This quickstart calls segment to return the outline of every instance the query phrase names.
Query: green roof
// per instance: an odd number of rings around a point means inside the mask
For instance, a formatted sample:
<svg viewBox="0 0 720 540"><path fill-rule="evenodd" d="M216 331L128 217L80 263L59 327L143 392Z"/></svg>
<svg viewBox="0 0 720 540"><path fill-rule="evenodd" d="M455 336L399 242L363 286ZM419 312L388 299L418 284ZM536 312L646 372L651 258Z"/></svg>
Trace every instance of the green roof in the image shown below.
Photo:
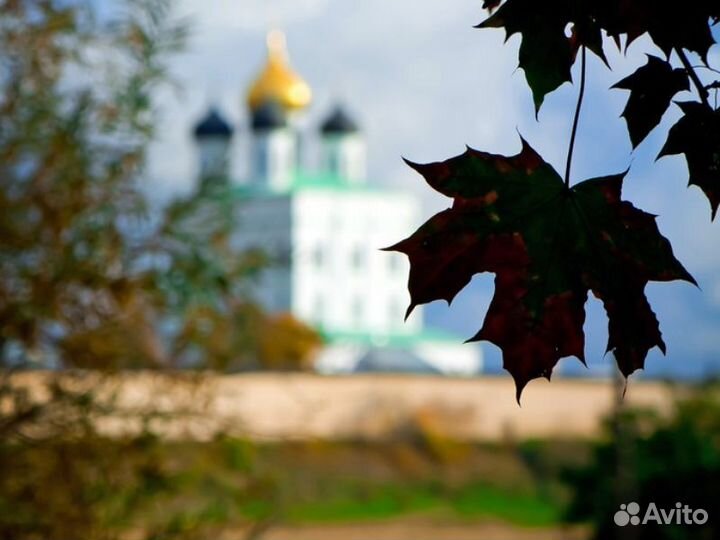
<svg viewBox="0 0 720 540"><path fill-rule="evenodd" d="M350 183L345 179L336 175L323 173L315 173L299 170L294 175L290 188L286 191L278 192L270 190L267 186L253 185L233 185L230 189L231 195L241 198L251 198L275 196L285 194L293 194L305 191L375 192L384 192L393 191L386 188L368 184L364 182L359 184Z"/></svg>
<svg viewBox="0 0 720 540"><path fill-rule="evenodd" d="M414 346L429 342L436 342L459 344L463 343L464 339L452 333L437 329L426 329L420 332L406 334L402 333L392 333L388 334L363 332L349 332L327 331L319 328L320 335L329 343L349 343L366 346L384 346L396 348L402 348Z"/></svg>
<svg viewBox="0 0 720 540"><path fill-rule="evenodd" d="M357 184L350 183L345 179L336 175L319 173L311 173L304 171L297 171L293 180L291 191L316 190L351 191L370 192L385 191L387 189L368 184L364 182Z"/></svg>

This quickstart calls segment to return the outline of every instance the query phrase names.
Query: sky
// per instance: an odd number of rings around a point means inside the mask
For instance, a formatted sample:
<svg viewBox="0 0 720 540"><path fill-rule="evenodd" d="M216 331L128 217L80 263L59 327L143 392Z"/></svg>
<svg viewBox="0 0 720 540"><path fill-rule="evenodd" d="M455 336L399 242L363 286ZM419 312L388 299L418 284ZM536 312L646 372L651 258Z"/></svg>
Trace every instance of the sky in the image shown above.
<svg viewBox="0 0 720 540"><path fill-rule="evenodd" d="M315 100L307 122L315 126L334 102L341 101L356 117L368 139L370 182L413 192L424 202L423 219L448 206L450 201L429 188L400 158L421 162L442 160L462 152L466 145L489 152L512 154L520 150L519 133L558 170L563 172L578 87L566 84L548 97L537 121L523 71L517 69L518 35L506 42L503 30L479 30L472 27L486 17L479 0L365 0L356 3L343 0L180 0L178 14L189 19L192 33L186 51L173 60L171 72L180 89L166 89L156 97L160 108L159 136L150 153L149 186L164 197L189 191L196 166L190 130L210 104L218 104L224 114L240 127L237 145L246 142L245 91L265 59L265 32L274 27L285 30L293 66L312 86ZM658 216L660 231L672 241L676 255L696 278L701 288L681 282L648 285L647 294L658 316L668 349L667 358L654 349L648 357L646 376L696 376L720 372L720 218L711 224L709 204L697 187L687 188L687 172L683 156L655 159L670 126L680 116L673 106L660 125L633 153L621 115L628 92L608 88L646 61L645 53L661 54L642 38L621 54L608 42L605 50L615 70L611 72L594 56L588 55L588 84L573 161L572 182L629 170L623 196L639 207ZM449 307L437 301L426 310L426 324L451 330L466 338L478 330L492 295L492 275L476 277ZM592 299L588 305L586 358L593 370L607 370L611 359L604 356L607 335L605 315L600 303ZM489 344L483 344L487 365L494 370L501 365L499 350ZM579 364L574 358L561 361L561 370L575 373ZM712 48L710 63L720 69L720 46ZM692 98L691 92L676 96L679 100Z"/></svg>

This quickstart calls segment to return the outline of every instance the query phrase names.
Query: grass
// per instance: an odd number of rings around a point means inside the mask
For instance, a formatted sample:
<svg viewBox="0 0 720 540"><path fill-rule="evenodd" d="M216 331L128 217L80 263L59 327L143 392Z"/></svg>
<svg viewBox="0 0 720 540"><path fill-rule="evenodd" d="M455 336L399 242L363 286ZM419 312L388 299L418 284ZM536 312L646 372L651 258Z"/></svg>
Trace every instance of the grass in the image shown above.
<svg viewBox="0 0 720 540"><path fill-rule="evenodd" d="M479 520L485 519L503 521L517 525L532 527L548 526L558 523L560 509L557 504L543 499L534 494L524 494L478 482L450 491L445 491L435 484L416 485L382 484L371 487L359 486L355 491L335 493L321 500L289 503L286 516L291 523L353 522L385 520L403 516L424 514L448 521Z"/></svg>
<svg viewBox="0 0 720 540"><path fill-rule="evenodd" d="M504 522L514 526L543 527L558 524L565 500L548 486L555 472L544 466L545 478L539 482L520 446L463 445L444 440L412 439L381 443L347 442L282 443L261 445L233 439L220 439L208 442L173 442L149 439L141 443L94 440L33 446L9 445L4 448L6 463L25 464L7 470L14 475L4 478L5 493L0 492L0 508L12 501L14 521L34 523L34 518L23 518L22 508L38 510L40 504L51 523L69 522L72 530L140 529L165 538L235 527L256 521L288 524L361 523L417 516L437 523ZM81 511L67 500L82 500L92 504L92 512ZM69 475L72 484L55 482L57 478ZM38 485L43 496L38 503Z"/></svg>
<svg viewBox="0 0 720 540"><path fill-rule="evenodd" d="M532 527L548 526L559 523L564 503L563 495L545 486L538 486L534 474L522 462L521 454L500 446L466 446L449 451L445 446L441 455L425 447L407 443L382 444L344 443L268 445L255 450L254 473L273 482L272 501L268 499L249 498L241 505L240 512L248 517L257 518L273 514L286 523L302 524L381 521L398 517L422 515L449 522L475 520L503 521L516 525ZM240 468L247 472L248 461L243 458ZM224 455L235 455L226 448ZM237 443L228 440L230 447Z"/></svg>
<svg viewBox="0 0 720 540"><path fill-rule="evenodd" d="M449 501L458 516L475 518L484 517L496 519L524 526L547 526L559 523L562 508L558 501L542 497L537 493L520 493L492 486L477 483L464 487L458 495Z"/></svg>

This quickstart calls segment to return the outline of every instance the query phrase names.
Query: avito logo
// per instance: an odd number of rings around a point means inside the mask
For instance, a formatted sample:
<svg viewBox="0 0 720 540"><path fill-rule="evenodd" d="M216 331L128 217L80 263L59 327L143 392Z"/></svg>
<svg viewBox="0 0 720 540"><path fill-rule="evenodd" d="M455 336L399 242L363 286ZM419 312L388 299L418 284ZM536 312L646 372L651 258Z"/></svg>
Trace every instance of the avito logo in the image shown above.
<svg viewBox="0 0 720 540"><path fill-rule="evenodd" d="M684 505L679 502L675 504L675 507L668 510L662 508L658 508L656 504L652 502L648 505L644 513L641 518L641 508L639 504L635 502L631 502L627 504L621 504L619 509L614 516L614 520L615 524L622 527L629 525L643 525L649 523L655 523L661 525L668 525L672 524L681 525L702 525L706 523L709 517L707 511L703 509L691 509L688 505Z"/></svg>

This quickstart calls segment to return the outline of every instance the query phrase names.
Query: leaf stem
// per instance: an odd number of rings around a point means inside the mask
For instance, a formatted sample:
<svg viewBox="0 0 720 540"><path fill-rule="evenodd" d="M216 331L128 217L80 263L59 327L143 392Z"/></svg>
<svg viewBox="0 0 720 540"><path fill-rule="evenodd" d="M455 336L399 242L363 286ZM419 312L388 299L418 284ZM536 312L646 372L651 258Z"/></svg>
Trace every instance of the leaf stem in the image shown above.
<svg viewBox="0 0 720 540"><path fill-rule="evenodd" d="M565 184L566 188L570 188L570 176L572 160L580 113L585 91L586 73L586 46L581 46L581 74L580 85L577 104L575 111L569 146L565 174Z"/></svg>
<svg viewBox="0 0 720 540"><path fill-rule="evenodd" d="M697 90L702 103L708 107L710 107L708 99L708 92L700 80L695 70L689 61L684 51L680 47L676 47L675 50L680 60L684 67Z"/></svg>

